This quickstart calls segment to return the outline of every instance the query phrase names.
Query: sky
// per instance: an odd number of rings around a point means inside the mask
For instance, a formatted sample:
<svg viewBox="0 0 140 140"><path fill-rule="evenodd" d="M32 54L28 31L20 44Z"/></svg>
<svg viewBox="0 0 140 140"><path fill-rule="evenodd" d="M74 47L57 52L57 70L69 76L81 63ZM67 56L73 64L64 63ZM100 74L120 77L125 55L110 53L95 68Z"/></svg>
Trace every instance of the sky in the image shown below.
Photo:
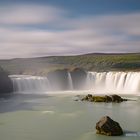
<svg viewBox="0 0 140 140"><path fill-rule="evenodd" d="M23 58L30 57L34 57L66 55L73 55L91 53L133 53L140 52L140 0L0 0L0 59Z"/></svg>

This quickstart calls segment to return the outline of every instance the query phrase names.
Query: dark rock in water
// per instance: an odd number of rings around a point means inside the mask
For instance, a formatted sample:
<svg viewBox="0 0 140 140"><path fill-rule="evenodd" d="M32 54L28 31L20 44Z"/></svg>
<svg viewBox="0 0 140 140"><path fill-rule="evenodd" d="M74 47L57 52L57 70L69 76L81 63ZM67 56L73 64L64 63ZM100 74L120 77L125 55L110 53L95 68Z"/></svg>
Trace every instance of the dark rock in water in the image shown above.
<svg viewBox="0 0 140 140"><path fill-rule="evenodd" d="M110 96L106 95L105 96L105 101L108 102L112 102L112 98Z"/></svg>
<svg viewBox="0 0 140 140"><path fill-rule="evenodd" d="M88 94L87 97L92 98L93 97L92 94Z"/></svg>
<svg viewBox="0 0 140 140"><path fill-rule="evenodd" d="M79 99L75 99L74 101L79 101Z"/></svg>
<svg viewBox="0 0 140 140"><path fill-rule="evenodd" d="M88 101L93 102L94 100L94 99L92 95L93 94L89 94L87 95L80 100L84 101Z"/></svg>
<svg viewBox="0 0 140 140"><path fill-rule="evenodd" d="M108 116L104 116L106 117L101 118L99 122L96 123L96 131L97 129L96 133L99 134L110 136L116 136L123 135L123 131L121 127L118 122L116 122L109 117Z"/></svg>
<svg viewBox="0 0 140 140"><path fill-rule="evenodd" d="M12 92L13 92L13 85L11 79L9 78L7 73L1 68L0 69L0 95L3 95L8 94Z"/></svg>
<svg viewBox="0 0 140 140"><path fill-rule="evenodd" d="M106 103L111 102L115 102L119 103L125 101L127 101L127 99L124 99L117 95L113 95L109 96L108 95L102 96L94 96L90 94L87 95L81 99L81 101L85 101L94 102L108 102Z"/></svg>
<svg viewBox="0 0 140 140"><path fill-rule="evenodd" d="M124 101L119 95L113 94L115 95L111 95L112 101L113 102L119 102L117 103Z"/></svg>
<svg viewBox="0 0 140 140"><path fill-rule="evenodd" d="M87 75L86 71L85 71L81 68L74 68L74 69L70 71L73 83L73 88L76 89L84 89L85 88Z"/></svg>

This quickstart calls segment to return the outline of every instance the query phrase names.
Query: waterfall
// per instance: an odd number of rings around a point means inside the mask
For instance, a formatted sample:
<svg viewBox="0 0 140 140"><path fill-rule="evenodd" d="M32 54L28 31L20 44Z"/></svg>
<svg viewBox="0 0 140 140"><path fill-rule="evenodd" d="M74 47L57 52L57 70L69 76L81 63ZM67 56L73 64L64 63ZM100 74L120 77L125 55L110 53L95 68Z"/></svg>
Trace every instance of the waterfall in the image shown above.
<svg viewBox="0 0 140 140"><path fill-rule="evenodd" d="M133 93L140 93L140 72L103 72L99 73L95 72L88 72L87 75L87 88L94 91L106 92L115 93L128 93L126 94Z"/></svg>
<svg viewBox="0 0 140 140"><path fill-rule="evenodd" d="M73 85L72 78L70 72L68 72L68 84L69 90L73 90Z"/></svg>
<svg viewBox="0 0 140 140"><path fill-rule="evenodd" d="M84 87L84 89L90 91L94 93L102 93L106 94L110 93L110 94L114 93L118 93L120 94L122 93L131 94L129 93L138 94L136 93L140 94L140 72L99 72L101 73L95 72L87 72L87 77L84 86L83 84L82 91ZM34 76L26 75L10 75L9 77L11 78L13 82L14 92L21 93L40 93L50 91L54 91L55 85L55 83L49 81L47 77ZM68 71L67 76L68 89L62 89L58 88L61 90L73 90L73 80L70 73ZM62 78L64 77L59 77Z"/></svg>
<svg viewBox="0 0 140 140"><path fill-rule="evenodd" d="M23 93L30 93L34 92L33 93L37 92L37 93L41 92L45 92L50 90L51 86L50 88L50 84L47 78L47 77L32 76L28 75L10 75L12 76L8 76L12 79L13 82L14 92Z"/></svg>

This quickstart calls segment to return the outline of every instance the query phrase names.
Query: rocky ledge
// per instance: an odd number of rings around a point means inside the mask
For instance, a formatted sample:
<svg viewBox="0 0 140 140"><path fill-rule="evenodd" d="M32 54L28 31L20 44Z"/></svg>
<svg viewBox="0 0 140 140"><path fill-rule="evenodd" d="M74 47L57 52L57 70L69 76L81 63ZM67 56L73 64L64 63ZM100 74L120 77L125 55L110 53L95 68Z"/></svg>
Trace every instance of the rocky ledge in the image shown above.
<svg viewBox="0 0 140 140"><path fill-rule="evenodd" d="M125 101L126 101L128 100L121 97L120 96L115 94L113 95L107 96L109 95L101 96L94 96L91 94L89 94L87 95L80 100L83 101L96 102L108 102L106 103L110 102L114 102L119 103Z"/></svg>
<svg viewBox="0 0 140 140"><path fill-rule="evenodd" d="M0 67L0 97L4 95L6 95L13 92L13 84L11 80L8 76L8 73L6 72Z"/></svg>
<svg viewBox="0 0 140 140"><path fill-rule="evenodd" d="M97 129L96 133L99 134L110 136L118 136L123 135L123 131L121 127L118 122L117 122L113 120L109 117L107 116L102 117L99 121L99 122L96 123L96 131Z"/></svg>

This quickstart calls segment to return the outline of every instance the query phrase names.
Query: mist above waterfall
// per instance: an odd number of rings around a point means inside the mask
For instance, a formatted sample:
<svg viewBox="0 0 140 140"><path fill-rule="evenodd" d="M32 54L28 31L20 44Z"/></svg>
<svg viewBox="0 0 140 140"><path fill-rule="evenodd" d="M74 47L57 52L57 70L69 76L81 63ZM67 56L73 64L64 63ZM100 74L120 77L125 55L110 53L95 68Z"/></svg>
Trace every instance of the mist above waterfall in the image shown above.
<svg viewBox="0 0 140 140"><path fill-rule="evenodd" d="M55 78L56 75L51 79L46 76L46 77L33 76L27 75L14 75L8 76L12 79L14 88L14 92L19 93L46 93L50 91L67 91L72 90L70 91L82 90L86 90L90 91L94 93L105 93L103 94L112 93L117 93L122 94L120 93L133 94L139 94L140 92L140 72L100 72L102 73L94 72L87 72L86 77L85 79L80 79L81 83L81 85L80 86L76 84L75 86L76 81L75 76L73 79L72 73L68 72L64 73L67 74L64 81L63 77L59 77ZM62 88L62 85L65 87L66 88ZM77 86L79 87L77 89L76 85ZM55 81L54 83L52 82ZM65 85L63 85L64 84L65 82Z"/></svg>

